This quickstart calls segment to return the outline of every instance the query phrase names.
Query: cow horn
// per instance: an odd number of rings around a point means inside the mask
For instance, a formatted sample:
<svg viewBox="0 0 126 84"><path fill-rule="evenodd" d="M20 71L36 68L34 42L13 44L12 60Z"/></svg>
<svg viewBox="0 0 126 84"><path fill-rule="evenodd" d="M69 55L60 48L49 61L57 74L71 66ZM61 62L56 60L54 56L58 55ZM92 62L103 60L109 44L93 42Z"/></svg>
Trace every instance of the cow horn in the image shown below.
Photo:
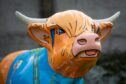
<svg viewBox="0 0 126 84"><path fill-rule="evenodd" d="M15 13L17 17L18 18L25 23L29 24L27 23L37 22L44 23L48 20L45 18L40 19L36 18L32 18L28 17L17 11Z"/></svg>
<svg viewBox="0 0 126 84"><path fill-rule="evenodd" d="M117 18L120 16L120 11L116 12L115 14L108 18L104 19L94 20L97 22L104 22L102 21L107 22L112 22Z"/></svg>

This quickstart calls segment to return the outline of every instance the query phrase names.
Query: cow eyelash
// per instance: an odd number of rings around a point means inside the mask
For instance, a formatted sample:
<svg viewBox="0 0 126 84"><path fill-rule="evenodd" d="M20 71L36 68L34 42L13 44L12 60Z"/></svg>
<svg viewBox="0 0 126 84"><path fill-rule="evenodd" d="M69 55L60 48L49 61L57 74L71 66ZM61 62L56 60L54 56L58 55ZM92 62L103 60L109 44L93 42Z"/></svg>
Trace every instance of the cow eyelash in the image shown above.
<svg viewBox="0 0 126 84"><path fill-rule="evenodd" d="M99 25L96 33L99 33L100 32L100 28Z"/></svg>
<svg viewBox="0 0 126 84"><path fill-rule="evenodd" d="M92 27L92 32L95 33L95 29L93 28Z"/></svg>
<svg viewBox="0 0 126 84"><path fill-rule="evenodd" d="M65 33L66 32L62 29L60 28L56 30L56 34L60 35Z"/></svg>
<svg viewBox="0 0 126 84"><path fill-rule="evenodd" d="M100 29L99 25L96 31L94 25L92 25L92 29L91 29L93 33L97 33L97 35L100 31Z"/></svg>
<svg viewBox="0 0 126 84"><path fill-rule="evenodd" d="M90 25L92 26L92 32L95 33L95 30L94 25Z"/></svg>

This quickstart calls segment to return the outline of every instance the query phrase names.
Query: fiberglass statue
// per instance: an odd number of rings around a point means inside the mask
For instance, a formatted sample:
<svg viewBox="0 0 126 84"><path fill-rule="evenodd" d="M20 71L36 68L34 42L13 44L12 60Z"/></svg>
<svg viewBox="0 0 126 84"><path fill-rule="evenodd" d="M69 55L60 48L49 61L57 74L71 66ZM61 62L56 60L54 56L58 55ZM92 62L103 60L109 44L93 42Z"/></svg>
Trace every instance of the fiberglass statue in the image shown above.
<svg viewBox="0 0 126 84"><path fill-rule="evenodd" d="M28 32L32 39L33 39L43 47L35 49L18 51L10 54L6 57L4 58L0 64L0 84L84 84L83 76L93 67L95 66L100 54L101 50L101 42L106 39L106 38L110 33L112 29L113 23L113 22L120 14L120 12L118 12L112 16L108 18L99 20L95 20L91 18L82 12L81 11L73 10L69 10L61 12L55 14L48 18L43 18L39 19L35 18L31 18L24 15L19 12L15 12L17 17L28 25Z"/></svg>

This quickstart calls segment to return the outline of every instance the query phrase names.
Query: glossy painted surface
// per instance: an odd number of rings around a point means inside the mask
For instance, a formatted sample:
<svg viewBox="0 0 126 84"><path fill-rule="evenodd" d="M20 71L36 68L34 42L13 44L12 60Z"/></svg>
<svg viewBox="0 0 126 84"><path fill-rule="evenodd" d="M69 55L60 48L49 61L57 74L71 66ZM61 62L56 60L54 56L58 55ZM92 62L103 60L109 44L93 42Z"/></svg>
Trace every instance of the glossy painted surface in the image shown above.
<svg viewBox="0 0 126 84"><path fill-rule="evenodd" d="M111 31L112 27L112 23L110 22L97 22L82 12L81 11L73 10L69 10L61 12L60 12L53 15L47 19L48 20L42 23L37 22L35 23L30 23L28 27L28 32L31 37L38 43L48 49L49 54L48 55L49 59L49 63L52 68L53 69L58 73L59 73L66 77L74 78L83 77L91 68L95 66L100 54L101 48L101 41L105 39L109 34ZM87 42L88 45L83 45L82 47L80 44L78 48L77 46L76 48L77 43L76 40L80 34L82 38L79 38L82 39L86 39L84 38L83 37L85 36L90 37L90 34L97 35L98 38L93 38L93 41L89 41L90 40L92 40L89 38L85 40L88 40ZM96 53L94 57L89 55L86 55L87 57L84 56L87 49L88 51L86 52L92 52ZM75 48L75 46L77 51L79 51L77 55L75 56L74 57ZM98 40L97 41L97 42L94 41ZM89 43L92 42L91 44ZM87 35L88 32L88 36ZM97 44L97 48L96 46Z"/></svg>
<svg viewBox="0 0 126 84"><path fill-rule="evenodd" d="M61 75L52 70L48 62L48 56L47 49L43 48L38 48L40 49L29 50L19 55L14 61L11 66L8 76L6 83L9 84L73 84L71 83L78 84L84 84L83 78L70 78L64 77Z"/></svg>
<svg viewBox="0 0 126 84"><path fill-rule="evenodd" d="M0 82L1 84L5 84L6 82L7 76L10 69L10 67L12 63L18 55L26 51L27 50L24 50L20 51L14 52L6 56L0 63Z"/></svg>

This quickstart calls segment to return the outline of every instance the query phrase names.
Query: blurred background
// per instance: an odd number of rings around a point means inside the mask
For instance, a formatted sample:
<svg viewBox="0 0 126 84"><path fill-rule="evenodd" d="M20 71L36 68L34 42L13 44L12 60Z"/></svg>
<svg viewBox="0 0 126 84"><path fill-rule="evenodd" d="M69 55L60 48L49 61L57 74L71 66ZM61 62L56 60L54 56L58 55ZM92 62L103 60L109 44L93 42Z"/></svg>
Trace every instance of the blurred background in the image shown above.
<svg viewBox="0 0 126 84"><path fill-rule="evenodd" d="M27 34L27 25L21 22L16 18L14 13L17 10L28 16L32 17L43 18L48 17L57 12L72 9L79 10L84 12L88 15L95 19L101 19L106 18L112 15L117 11L121 11L121 15L114 23L114 25L113 30L111 35L103 45L101 57L97 63L97 66L95 67L88 73L84 76L86 84L126 84L126 34L126 30L125 26L126 22L126 0L0 0L0 50L0 60L4 57L9 53L19 50L26 49L31 49L35 48L40 47L37 43L32 40Z"/></svg>

